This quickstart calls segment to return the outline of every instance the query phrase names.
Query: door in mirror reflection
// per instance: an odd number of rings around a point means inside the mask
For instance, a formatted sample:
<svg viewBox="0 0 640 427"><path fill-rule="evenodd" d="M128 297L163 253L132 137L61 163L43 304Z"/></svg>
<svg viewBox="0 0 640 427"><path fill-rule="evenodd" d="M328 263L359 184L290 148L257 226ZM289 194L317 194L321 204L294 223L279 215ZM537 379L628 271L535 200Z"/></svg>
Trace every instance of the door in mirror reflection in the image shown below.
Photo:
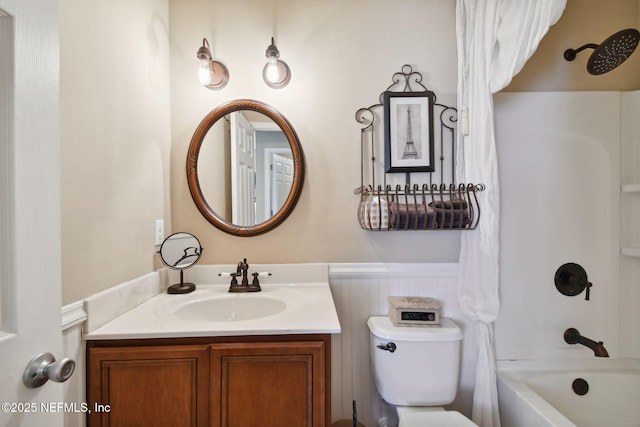
<svg viewBox="0 0 640 427"><path fill-rule="evenodd" d="M214 124L207 132L198 157L199 179L204 197L213 210L222 218L230 223L241 226L252 226L267 221L281 209L290 193L294 176L294 165L292 151L288 140L280 127L265 115L250 110L241 110L232 112Z"/></svg>
<svg viewBox="0 0 640 427"><path fill-rule="evenodd" d="M242 226L254 225L256 216L255 201L255 160L254 129L252 125L241 111L237 111L230 114L231 139L231 187L232 223Z"/></svg>

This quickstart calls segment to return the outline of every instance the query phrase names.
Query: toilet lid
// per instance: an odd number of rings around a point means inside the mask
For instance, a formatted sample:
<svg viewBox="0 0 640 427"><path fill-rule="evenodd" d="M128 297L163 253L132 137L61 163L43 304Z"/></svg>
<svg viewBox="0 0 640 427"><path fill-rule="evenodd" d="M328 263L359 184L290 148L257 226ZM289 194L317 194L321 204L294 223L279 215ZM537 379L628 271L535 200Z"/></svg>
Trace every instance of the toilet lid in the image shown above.
<svg viewBox="0 0 640 427"><path fill-rule="evenodd" d="M400 420L398 427L477 427L477 425L457 411L435 411L433 412L427 412L403 414Z"/></svg>

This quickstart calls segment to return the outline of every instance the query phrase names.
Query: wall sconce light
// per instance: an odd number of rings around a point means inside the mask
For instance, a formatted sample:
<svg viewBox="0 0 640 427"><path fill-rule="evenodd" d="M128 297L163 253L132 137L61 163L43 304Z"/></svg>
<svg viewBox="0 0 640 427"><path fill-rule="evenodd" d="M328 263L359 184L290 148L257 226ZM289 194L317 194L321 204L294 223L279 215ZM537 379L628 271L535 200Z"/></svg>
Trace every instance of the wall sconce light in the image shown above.
<svg viewBox="0 0 640 427"><path fill-rule="evenodd" d="M214 90L222 89L228 83L229 75L227 68L221 63L212 59L212 55L210 49L208 40L204 37L202 47L199 48L197 52L197 57L200 61L199 77L200 83L209 89Z"/></svg>
<svg viewBox="0 0 640 427"><path fill-rule="evenodd" d="M290 68L287 64L279 59L279 51L274 43L274 37L271 38L271 43L266 50L266 56L268 61L263 70L263 79L268 86L275 89L283 88L289 83L291 76Z"/></svg>

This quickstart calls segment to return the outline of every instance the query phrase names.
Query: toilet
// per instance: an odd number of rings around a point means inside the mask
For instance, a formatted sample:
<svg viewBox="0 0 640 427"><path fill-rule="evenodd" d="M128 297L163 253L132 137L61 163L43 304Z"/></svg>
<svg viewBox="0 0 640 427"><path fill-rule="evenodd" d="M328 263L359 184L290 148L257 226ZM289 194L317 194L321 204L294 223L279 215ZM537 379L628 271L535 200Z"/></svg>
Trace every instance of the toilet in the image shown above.
<svg viewBox="0 0 640 427"><path fill-rule="evenodd" d="M387 403L396 406L399 422L398 427L465 427L477 425L458 412L444 410L443 406L449 404L455 399L459 378L462 331L451 319L440 317L440 326L420 327L397 327L385 316L370 317L367 322L370 332L370 346L371 370L378 392Z"/></svg>

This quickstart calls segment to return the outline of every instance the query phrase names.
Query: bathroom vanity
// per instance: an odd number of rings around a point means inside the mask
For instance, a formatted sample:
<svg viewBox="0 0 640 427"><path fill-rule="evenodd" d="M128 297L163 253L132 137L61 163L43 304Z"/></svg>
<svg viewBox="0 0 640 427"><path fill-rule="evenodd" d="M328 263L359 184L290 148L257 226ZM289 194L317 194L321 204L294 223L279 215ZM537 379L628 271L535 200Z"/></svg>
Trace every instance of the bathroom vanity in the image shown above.
<svg viewBox="0 0 640 427"><path fill-rule="evenodd" d="M140 426L178 425L183 426L327 426L330 422L330 334L309 334L304 335L192 338L148 340L109 340L91 341L88 346L88 400L90 408L96 408L89 416L89 426L133 425Z"/></svg>
<svg viewBox="0 0 640 427"><path fill-rule="evenodd" d="M198 287L193 293L180 295L159 294L87 334L87 402L91 412L88 417L90 427L124 425L148 426L169 425L192 426L328 426L331 422L331 334L341 331L328 283L325 265L315 265L304 274L300 275L271 266L264 266L273 271L273 275L262 280L262 292L247 294L228 293L228 285L215 278L226 268L206 266L195 273L217 283ZM307 274L315 269L322 275ZM291 282L281 282L283 277L289 278Z"/></svg>

